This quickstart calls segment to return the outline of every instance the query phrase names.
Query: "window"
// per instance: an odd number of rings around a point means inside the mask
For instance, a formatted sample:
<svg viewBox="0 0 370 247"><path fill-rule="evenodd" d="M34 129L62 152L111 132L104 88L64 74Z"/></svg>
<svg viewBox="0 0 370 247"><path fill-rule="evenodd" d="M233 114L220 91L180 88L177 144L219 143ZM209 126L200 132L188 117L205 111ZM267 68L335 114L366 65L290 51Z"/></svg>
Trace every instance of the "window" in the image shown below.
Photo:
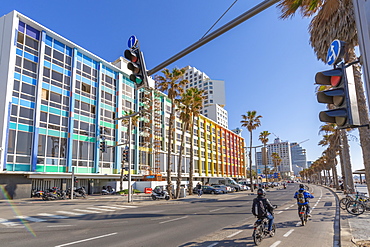
<svg viewBox="0 0 370 247"><path fill-rule="evenodd" d="M25 44L30 47L36 50L38 50L38 43L39 43L38 41L31 38L27 36L26 35L26 40Z"/></svg>
<svg viewBox="0 0 370 247"><path fill-rule="evenodd" d="M34 95L35 95L35 86L25 83L22 83L22 92L27 94Z"/></svg>
<svg viewBox="0 0 370 247"><path fill-rule="evenodd" d="M56 102L57 103L61 103L62 101L62 96L59 94L52 92L50 92L50 101Z"/></svg>
<svg viewBox="0 0 370 247"><path fill-rule="evenodd" d="M56 50L53 50L53 58L58 60L62 62L64 62L64 54Z"/></svg>
<svg viewBox="0 0 370 247"><path fill-rule="evenodd" d="M85 83L82 83L81 90L85 92L90 93L91 91L91 86Z"/></svg>
<svg viewBox="0 0 370 247"><path fill-rule="evenodd" d="M26 59L23 59L23 66L24 68L33 72L36 72L37 70L37 64Z"/></svg>
<svg viewBox="0 0 370 247"><path fill-rule="evenodd" d="M33 109L28 108L20 107L20 111L19 116L23 118L32 119L33 119Z"/></svg>
<svg viewBox="0 0 370 247"><path fill-rule="evenodd" d="M57 80L55 81L63 82L63 76L62 74L55 71L52 71L52 79Z"/></svg>

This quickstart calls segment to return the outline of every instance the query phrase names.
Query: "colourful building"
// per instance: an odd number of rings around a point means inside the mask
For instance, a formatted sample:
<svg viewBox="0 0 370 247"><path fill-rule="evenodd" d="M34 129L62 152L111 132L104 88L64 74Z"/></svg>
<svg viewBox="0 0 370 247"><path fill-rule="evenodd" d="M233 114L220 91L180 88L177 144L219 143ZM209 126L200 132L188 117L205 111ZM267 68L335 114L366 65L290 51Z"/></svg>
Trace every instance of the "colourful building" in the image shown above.
<svg viewBox="0 0 370 247"><path fill-rule="evenodd" d="M31 189L55 187L67 188L71 186L71 173L73 169L79 181L79 186L85 186L90 193L98 192L107 181L118 180L124 164L121 155L125 147L122 143L127 139L127 125L114 119L131 111L146 110L149 114L142 114L138 122L138 127L133 129L132 148L132 156L133 164L131 168L133 178L139 180L145 175L155 172L166 176L166 125L171 103L165 95L152 90L139 92L128 78L127 62L122 57L113 62L108 62L21 14L14 11L0 18L1 36L0 59L0 114L4 117L0 123L0 182L12 197L30 197ZM230 131L221 127L205 117L201 116L197 119L195 177L226 176L243 178L245 174L244 149L244 139ZM176 157L178 151L177 146L173 151L173 172L176 173ZM183 176L185 180L189 171L185 153ZM100 143L104 140L108 147L106 152L100 152ZM175 141L182 131L176 128Z"/></svg>

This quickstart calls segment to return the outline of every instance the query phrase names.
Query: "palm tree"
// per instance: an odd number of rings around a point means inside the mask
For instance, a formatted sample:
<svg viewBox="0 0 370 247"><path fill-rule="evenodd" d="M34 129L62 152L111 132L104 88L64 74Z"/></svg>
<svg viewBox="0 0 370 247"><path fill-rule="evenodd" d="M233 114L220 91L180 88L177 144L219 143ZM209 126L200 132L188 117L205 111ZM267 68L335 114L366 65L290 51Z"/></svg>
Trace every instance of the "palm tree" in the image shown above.
<svg viewBox="0 0 370 247"><path fill-rule="evenodd" d="M274 169L277 174L278 170L279 169L277 169L279 165L280 165L282 160L279 154L275 152L274 151L271 155L272 161L274 165Z"/></svg>
<svg viewBox="0 0 370 247"><path fill-rule="evenodd" d="M181 178L182 169L181 168L183 151L185 147L184 142L185 135L188 130L192 120L191 105L192 107L192 96L189 92L189 90L186 91L186 92L182 94L181 99L177 100L179 109L180 111L180 119L182 122L182 132L180 145L177 170L177 184L175 197L176 199L178 198L180 194Z"/></svg>
<svg viewBox="0 0 370 247"><path fill-rule="evenodd" d="M165 68L161 71L165 76L158 76L160 75L155 76L156 87L159 91L167 93L168 98L172 101L171 108L170 117L168 131L167 159L167 189L168 193L172 196L172 189L171 168L171 153L173 145L173 136L175 132L173 129L175 116L175 99L179 97L183 93L185 85L189 81L182 79L185 72L184 68L181 69L175 68L171 71Z"/></svg>
<svg viewBox="0 0 370 247"><path fill-rule="evenodd" d="M190 127L191 136L190 139L190 152L189 173L189 194L192 195L193 191L193 186L194 166L194 136L195 118L199 116L200 112L200 111L203 107L203 102L205 98L203 95L205 91L204 90L200 90L196 88L189 88L187 91L188 96L192 99L191 109L190 107L192 117Z"/></svg>
<svg viewBox="0 0 370 247"><path fill-rule="evenodd" d="M330 44L335 38L346 42L345 53L345 62L353 62L357 60L354 47L358 45L357 32L354 16L353 5L352 0L310 0L306 1L282 0L278 6L282 11L281 18L285 19L293 16L299 8L303 17L310 17L314 15L309 26L310 38L310 43L319 60L325 61L328 48ZM354 67L355 73L355 83L360 119L361 124L369 124L369 117L363 85L361 78L360 68L357 63ZM365 169L366 177L370 177L370 130L367 128L359 128L359 134L363 157L363 161ZM370 188L368 185L368 192L370 195Z"/></svg>
<svg viewBox="0 0 370 247"><path fill-rule="evenodd" d="M267 131L262 131L259 136L259 140L263 143L264 147L264 151L262 153L263 157L262 158L263 163L264 161L265 171L266 182L268 181L267 178L268 178L267 173L267 159L266 155L267 155L266 145L269 140L268 137L271 133L270 133Z"/></svg>
<svg viewBox="0 0 370 247"><path fill-rule="evenodd" d="M253 188L252 171L252 131L254 130L261 125L260 121L260 117L261 118L263 117L260 115L257 116L257 112L255 111L249 111L248 110L247 115L242 115L241 125L242 127L246 127L247 129L250 133L250 145L249 160L250 178L251 188L251 192L253 192Z"/></svg>

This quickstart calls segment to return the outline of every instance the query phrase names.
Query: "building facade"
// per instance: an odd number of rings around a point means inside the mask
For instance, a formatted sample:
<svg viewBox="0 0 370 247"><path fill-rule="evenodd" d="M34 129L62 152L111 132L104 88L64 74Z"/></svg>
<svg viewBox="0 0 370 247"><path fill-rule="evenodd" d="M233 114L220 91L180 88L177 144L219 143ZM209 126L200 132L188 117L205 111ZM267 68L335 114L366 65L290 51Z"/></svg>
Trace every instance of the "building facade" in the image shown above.
<svg viewBox="0 0 370 247"><path fill-rule="evenodd" d="M108 62L16 11L14 11L0 18L1 35L0 62L0 114L4 116L0 124L0 182L12 197L21 197L30 196L31 189L56 187L71 187L70 181L72 169L78 178L80 186L85 186L90 193L98 192L106 182L120 179L121 172L127 173L123 168L128 166L121 158L128 135L131 134L132 159L131 172L135 179L141 179L145 174L158 173L166 177L167 136L169 113L171 102L164 94L151 90L138 91L128 77L127 60L120 58L113 62ZM208 118L200 115L197 120L194 138L195 144L195 177L226 176L240 178L245 177L244 149L244 139ZM113 119L135 111L141 111L140 117L131 133L127 133L127 123ZM172 172L176 174L181 121L176 117L175 144L172 154ZM189 152L190 134L186 133L186 152L181 171L185 180L189 171ZM104 153L99 148L103 140L108 147Z"/></svg>
<svg viewBox="0 0 370 247"><path fill-rule="evenodd" d="M295 143L291 143L291 149L292 161L292 165L296 165L302 168L302 169L306 169L307 167L307 161L306 154L306 150L301 147L298 143L294 142Z"/></svg>
<svg viewBox="0 0 370 247"><path fill-rule="evenodd" d="M293 175L292 163L291 154L291 146L289 142L287 141L282 141L278 138L276 138L272 144L268 144L267 146L268 158L268 165L274 167L274 164L271 155L273 154L271 153L276 153L280 156L281 160L281 162L278 168L279 171L282 177L285 178L289 177Z"/></svg>
<svg viewBox="0 0 370 247"><path fill-rule="evenodd" d="M224 108L226 104L225 90L224 81L220 80L213 80L208 77L205 73L200 71L194 67L188 66L187 65L185 73L184 78L190 82L186 86L187 89L192 87L197 88L200 90L204 90L204 97L205 95L204 105L201 110L201 114L211 119L217 123L225 128L228 128L228 113Z"/></svg>

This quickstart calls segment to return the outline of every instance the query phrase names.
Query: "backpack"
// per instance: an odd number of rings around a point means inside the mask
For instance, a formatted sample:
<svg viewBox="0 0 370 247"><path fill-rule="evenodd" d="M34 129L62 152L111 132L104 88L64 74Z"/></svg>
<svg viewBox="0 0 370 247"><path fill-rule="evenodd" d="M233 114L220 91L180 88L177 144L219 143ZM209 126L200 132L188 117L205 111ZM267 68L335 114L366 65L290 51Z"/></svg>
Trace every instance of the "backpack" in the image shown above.
<svg viewBox="0 0 370 247"><path fill-rule="evenodd" d="M298 202L301 203L305 203L306 201L304 195L304 193L302 192L298 192L297 197Z"/></svg>
<svg viewBox="0 0 370 247"><path fill-rule="evenodd" d="M253 215L257 216L258 218L262 217L266 215L266 210L264 205L263 200L257 199L257 198L253 200L252 211Z"/></svg>

